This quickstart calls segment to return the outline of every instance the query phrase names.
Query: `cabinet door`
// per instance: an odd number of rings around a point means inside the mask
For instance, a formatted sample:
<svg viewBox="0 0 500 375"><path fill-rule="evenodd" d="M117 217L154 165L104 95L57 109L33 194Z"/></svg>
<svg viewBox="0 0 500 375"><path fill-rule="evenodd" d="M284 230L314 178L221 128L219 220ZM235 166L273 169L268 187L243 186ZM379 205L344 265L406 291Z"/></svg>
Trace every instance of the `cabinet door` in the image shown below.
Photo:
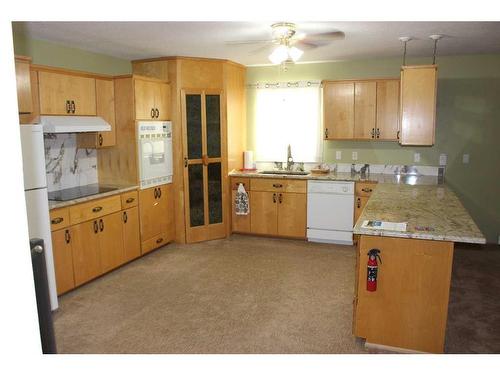
<svg viewBox="0 0 500 375"><path fill-rule="evenodd" d="M165 237L163 243L169 242L173 240L175 235L174 211L173 198L173 184L166 184L164 185L158 186L159 204L159 215L160 227L161 232Z"/></svg>
<svg viewBox="0 0 500 375"><path fill-rule="evenodd" d="M436 99L437 71L437 66L427 66L403 67L401 74L401 126L400 143L403 145L434 145L435 127Z"/></svg>
<svg viewBox="0 0 500 375"><path fill-rule="evenodd" d="M40 110L41 114L50 115L96 115L96 103L95 80L94 78L85 77L55 73L40 71L39 76ZM68 100L72 106L68 107Z"/></svg>
<svg viewBox="0 0 500 375"><path fill-rule="evenodd" d="M278 207L277 205L279 193L250 191L250 205L251 227L251 232L257 234L278 235Z"/></svg>
<svg viewBox="0 0 500 375"><path fill-rule="evenodd" d="M278 234L282 236L305 238L306 236L307 206L307 194L287 193L278 193Z"/></svg>
<svg viewBox="0 0 500 375"><path fill-rule="evenodd" d="M354 217L354 223L355 225L364 208L369 198L368 196L357 196L355 200Z"/></svg>
<svg viewBox="0 0 500 375"><path fill-rule="evenodd" d="M339 83L335 82L326 83L323 91L324 111L325 139L352 139L354 135L354 82Z"/></svg>
<svg viewBox="0 0 500 375"><path fill-rule="evenodd" d="M158 111L157 112L158 116L157 120L171 120L170 107L171 89L169 84L163 83L157 83L155 93L155 107Z"/></svg>
<svg viewBox="0 0 500 375"><path fill-rule="evenodd" d="M32 100L32 109L31 113L19 114L20 124L36 124L39 120L40 110L39 95L38 72L33 69L30 73L30 81Z"/></svg>
<svg viewBox="0 0 500 375"><path fill-rule="evenodd" d="M396 140L397 138L399 118L399 80L385 80L377 82L377 111L376 128L377 126L376 134L378 139L387 140Z"/></svg>
<svg viewBox="0 0 500 375"><path fill-rule="evenodd" d="M122 212L117 212L103 217L98 220L99 224L99 249L101 273L107 272L119 266L124 263L124 252L122 220Z"/></svg>
<svg viewBox="0 0 500 375"><path fill-rule="evenodd" d="M136 79L134 80L135 100L135 112L137 120L150 120L154 119L155 98L158 94L156 92L157 88L156 87L157 83L145 80Z"/></svg>
<svg viewBox="0 0 500 375"><path fill-rule="evenodd" d="M157 195L158 187L153 187L148 189L142 190L139 193L140 216L141 238L143 242L156 236L161 234L161 220L160 222L161 208Z"/></svg>
<svg viewBox="0 0 500 375"><path fill-rule="evenodd" d="M52 242L57 291L58 295L62 294L74 288L75 284L73 268L73 258L71 240L71 228L63 229L52 232Z"/></svg>
<svg viewBox="0 0 500 375"><path fill-rule="evenodd" d="M376 134L375 130L376 122L376 98L377 88L376 90L377 82L355 82L355 92L354 115L354 138L361 139L370 139L375 138Z"/></svg>
<svg viewBox="0 0 500 375"><path fill-rule="evenodd" d="M140 256L141 254L140 232L139 229L139 214L138 207L133 207L126 210L122 211L123 233L124 255L124 261L127 262L136 258Z"/></svg>
<svg viewBox="0 0 500 375"><path fill-rule="evenodd" d="M31 86L30 67L30 63L28 60L16 59L15 63L16 79L17 89L18 111L21 114L31 113L33 111L32 90Z"/></svg>
<svg viewBox="0 0 500 375"><path fill-rule="evenodd" d="M72 227L72 239L73 261L73 265L75 281L75 286L78 286L100 275L101 274L99 250L99 236L98 219L81 223Z"/></svg>

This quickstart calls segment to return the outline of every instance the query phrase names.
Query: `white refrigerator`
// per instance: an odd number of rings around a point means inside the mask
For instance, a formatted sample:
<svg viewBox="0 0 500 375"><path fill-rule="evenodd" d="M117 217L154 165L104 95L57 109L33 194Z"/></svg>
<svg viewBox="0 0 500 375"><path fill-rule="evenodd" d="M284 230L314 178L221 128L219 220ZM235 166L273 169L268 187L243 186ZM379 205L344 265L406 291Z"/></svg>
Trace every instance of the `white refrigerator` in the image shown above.
<svg viewBox="0 0 500 375"><path fill-rule="evenodd" d="M57 309L58 305L54 264L52 247L49 212L47 188L45 164L45 155L42 125L21 125L21 138L25 195L29 232L29 238L40 238L44 240L45 248L45 256L51 308L53 310Z"/></svg>

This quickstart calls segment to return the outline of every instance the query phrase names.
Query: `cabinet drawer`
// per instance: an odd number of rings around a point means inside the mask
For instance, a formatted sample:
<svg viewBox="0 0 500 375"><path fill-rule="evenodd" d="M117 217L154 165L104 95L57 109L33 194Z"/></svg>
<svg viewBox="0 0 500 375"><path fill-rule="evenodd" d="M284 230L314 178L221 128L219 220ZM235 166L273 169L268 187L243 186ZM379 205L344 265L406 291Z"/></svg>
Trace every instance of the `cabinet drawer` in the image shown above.
<svg viewBox="0 0 500 375"><path fill-rule="evenodd" d="M232 190L237 190L240 183L242 183L246 191L247 189L247 192L250 188L250 179L248 178L232 177L231 180L231 186Z"/></svg>
<svg viewBox="0 0 500 375"><path fill-rule="evenodd" d="M126 209L132 207L137 206L138 202L138 194L136 190L132 191L121 194L121 199L122 209Z"/></svg>
<svg viewBox="0 0 500 375"><path fill-rule="evenodd" d="M76 224L99 217L116 212L121 210L121 200L119 195L115 195L110 197L92 201L70 207L70 221L72 225Z"/></svg>
<svg viewBox="0 0 500 375"><path fill-rule="evenodd" d="M50 210L51 231L53 231L61 229L66 227L70 225L70 222L69 217L70 217L68 208L62 208L58 209Z"/></svg>
<svg viewBox="0 0 500 375"><path fill-rule="evenodd" d="M142 241L141 248L142 254L148 253L157 248L165 245L169 242L167 233L162 233L146 241Z"/></svg>
<svg viewBox="0 0 500 375"><path fill-rule="evenodd" d="M307 189L307 180L293 180L275 179L259 178L255 178L250 181L251 191L285 192L306 193Z"/></svg>
<svg viewBox="0 0 500 375"><path fill-rule="evenodd" d="M376 182L357 182L355 185L355 195L358 196L370 196L375 188L376 186Z"/></svg>

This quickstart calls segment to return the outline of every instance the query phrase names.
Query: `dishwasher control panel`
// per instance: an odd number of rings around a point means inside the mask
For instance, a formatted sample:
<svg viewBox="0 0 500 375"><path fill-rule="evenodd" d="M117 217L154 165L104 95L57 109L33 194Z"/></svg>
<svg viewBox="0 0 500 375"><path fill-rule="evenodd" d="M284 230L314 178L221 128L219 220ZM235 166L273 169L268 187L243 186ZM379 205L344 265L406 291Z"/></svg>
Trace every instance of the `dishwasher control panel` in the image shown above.
<svg viewBox="0 0 500 375"><path fill-rule="evenodd" d="M318 193L331 194L350 195L354 195L355 186L354 182L342 181L315 181L309 180L307 189L308 193Z"/></svg>

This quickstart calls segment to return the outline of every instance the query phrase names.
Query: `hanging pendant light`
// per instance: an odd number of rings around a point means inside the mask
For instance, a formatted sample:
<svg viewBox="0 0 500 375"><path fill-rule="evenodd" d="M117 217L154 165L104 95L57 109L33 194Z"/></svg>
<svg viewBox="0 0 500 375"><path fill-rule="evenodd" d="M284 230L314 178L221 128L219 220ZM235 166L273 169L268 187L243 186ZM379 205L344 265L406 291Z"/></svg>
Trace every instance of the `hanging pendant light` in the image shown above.
<svg viewBox="0 0 500 375"><path fill-rule="evenodd" d="M290 47L286 45L282 44L277 47L269 56L269 60L274 64L280 64L288 60L295 62L299 60L303 53L303 51L295 47Z"/></svg>

